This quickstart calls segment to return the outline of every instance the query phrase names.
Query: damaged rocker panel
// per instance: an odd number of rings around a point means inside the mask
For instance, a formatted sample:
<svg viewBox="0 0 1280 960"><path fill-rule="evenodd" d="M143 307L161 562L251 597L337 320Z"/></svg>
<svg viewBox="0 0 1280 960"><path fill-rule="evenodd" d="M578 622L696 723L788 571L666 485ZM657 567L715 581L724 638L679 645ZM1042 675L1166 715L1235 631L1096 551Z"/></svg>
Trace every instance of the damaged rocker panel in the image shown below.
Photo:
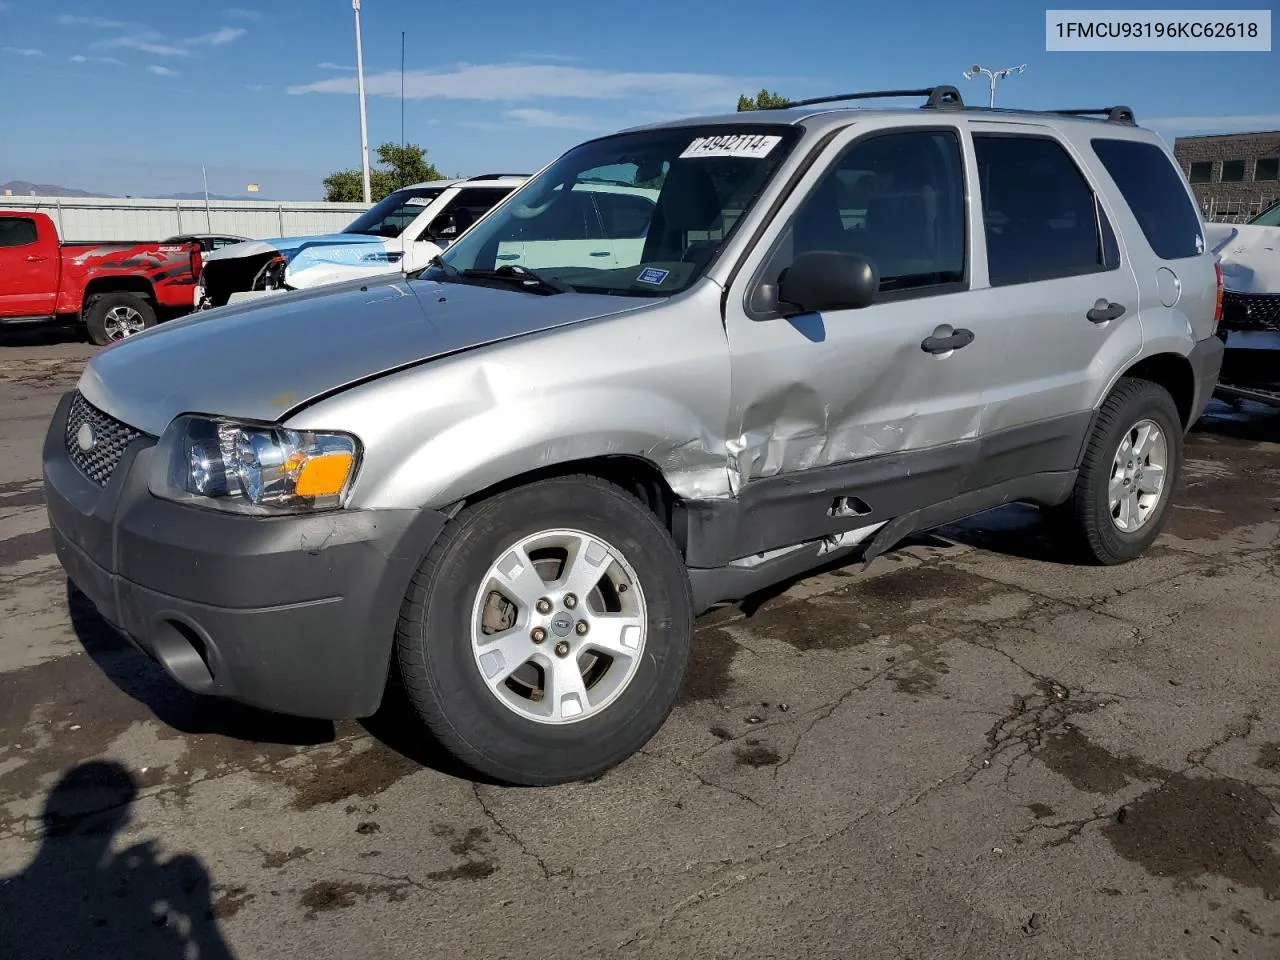
<svg viewBox="0 0 1280 960"><path fill-rule="evenodd" d="M872 543L882 551L894 545L883 541L891 534L897 538L1019 499L1049 505L1062 502L1069 494L1092 420L1092 411L1083 411L975 438L916 451L904 451L754 480L744 485L736 499L685 501L678 506L677 531L689 568L720 568L744 558L885 524Z"/></svg>

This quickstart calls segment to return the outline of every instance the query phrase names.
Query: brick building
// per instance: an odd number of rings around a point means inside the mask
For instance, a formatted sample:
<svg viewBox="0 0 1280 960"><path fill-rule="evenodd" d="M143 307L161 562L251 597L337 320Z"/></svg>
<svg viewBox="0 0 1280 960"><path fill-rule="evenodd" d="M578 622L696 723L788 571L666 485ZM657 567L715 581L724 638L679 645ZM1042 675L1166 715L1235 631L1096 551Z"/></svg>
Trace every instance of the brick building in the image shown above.
<svg viewBox="0 0 1280 960"><path fill-rule="evenodd" d="M1280 130L1276 131L1179 137L1174 142L1174 153L1190 183L1206 219L1222 222L1243 222L1280 198Z"/></svg>

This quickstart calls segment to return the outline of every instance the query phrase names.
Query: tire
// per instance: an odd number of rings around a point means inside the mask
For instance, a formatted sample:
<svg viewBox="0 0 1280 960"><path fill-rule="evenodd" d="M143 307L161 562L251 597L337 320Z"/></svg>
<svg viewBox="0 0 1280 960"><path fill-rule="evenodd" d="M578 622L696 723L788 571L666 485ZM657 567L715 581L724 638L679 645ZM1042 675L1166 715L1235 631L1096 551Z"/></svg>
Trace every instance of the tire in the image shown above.
<svg viewBox="0 0 1280 960"><path fill-rule="evenodd" d="M157 319L155 310L147 300L137 294L126 292L113 292L92 296L86 305L84 319L90 341L96 345L103 346L154 326Z"/></svg>
<svg viewBox="0 0 1280 960"><path fill-rule="evenodd" d="M403 603L396 636L396 659L404 692L429 733L460 762L492 781L527 786L555 785L599 776L637 752L660 729L676 702L690 654L693 630L692 594L682 556L665 527L638 500L616 486L593 476L549 479L507 491L465 509L449 522L415 574ZM544 592L554 606L539 615L536 601L507 606L489 591L500 560L510 560L519 544L547 542L566 531L600 539L609 555L604 563L599 546L579 551L610 571L590 597L570 606L563 588L525 580L525 596ZM610 659L587 651L610 634L610 626L595 618L608 584L609 600L624 616L643 617L643 627L612 628L638 644L635 655ZM507 657L493 658L483 645L491 641L475 628L489 608L503 610L500 630L511 630L512 660L522 663L509 683L498 680L510 670ZM557 680L571 665L585 682L586 705ZM579 651L588 664L609 662L603 673L581 672ZM542 700L526 697L527 685L540 679ZM570 565L558 569L552 559L544 572L563 578ZM578 637L581 621L568 623L580 614L592 632ZM537 626L545 627L545 641L534 644ZM600 692L615 686L612 698Z"/></svg>
<svg viewBox="0 0 1280 960"><path fill-rule="evenodd" d="M1183 427L1178 410L1169 392L1157 383L1123 377L1103 403L1090 435L1071 497L1057 513L1072 548L1081 560L1100 565L1119 565L1141 557L1163 530L1173 492L1180 480L1183 451ZM1134 430L1144 423L1155 424L1163 439L1164 480L1158 492L1142 494L1148 504L1139 513L1141 521L1134 529L1123 529L1124 513L1118 519L1113 512L1111 486L1122 442L1135 436ZM1155 453L1149 452L1132 460L1143 473L1137 481L1117 488L1123 493L1149 485ZM1119 471L1117 481L1126 475ZM1127 461L1119 464L1122 472Z"/></svg>

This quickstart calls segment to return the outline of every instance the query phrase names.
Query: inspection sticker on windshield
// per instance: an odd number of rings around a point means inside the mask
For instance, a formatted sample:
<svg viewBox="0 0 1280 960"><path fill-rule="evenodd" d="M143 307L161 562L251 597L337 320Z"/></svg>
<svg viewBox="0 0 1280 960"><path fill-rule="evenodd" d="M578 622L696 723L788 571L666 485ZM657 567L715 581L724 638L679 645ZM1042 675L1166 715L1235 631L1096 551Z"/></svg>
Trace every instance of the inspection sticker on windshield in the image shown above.
<svg viewBox="0 0 1280 960"><path fill-rule="evenodd" d="M649 284L662 284L669 274L669 271L652 267L644 268L635 280L638 282Z"/></svg>
<svg viewBox="0 0 1280 960"><path fill-rule="evenodd" d="M408 206L428 206L432 202L432 198L428 197L410 197L405 201Z"/></svg>
<svg viewBox="0 0 1280 960"><path fill-rule="evenodd" d="M781 140L780 136L739 134L702 137L694 139L680 155L680 158L733 157L748 158L764 158Z"/></svg>

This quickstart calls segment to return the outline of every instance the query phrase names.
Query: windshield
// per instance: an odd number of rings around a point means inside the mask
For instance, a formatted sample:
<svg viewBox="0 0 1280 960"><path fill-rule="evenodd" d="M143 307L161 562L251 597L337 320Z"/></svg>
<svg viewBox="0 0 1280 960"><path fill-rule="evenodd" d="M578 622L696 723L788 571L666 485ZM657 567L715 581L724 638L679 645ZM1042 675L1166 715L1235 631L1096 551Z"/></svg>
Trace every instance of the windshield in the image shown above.
<svg viewBox="0 0 1280 960"><path fill-rule="evenodd" d="M410 223L420 215L426 207L443 193L444 187L405 189L393 192L375 204L341 232L348 234L362 234L392 238L398 237Z"/></svg>
<svg viewBox="0 0 1280 960"><path fill-rule="evenodd" d="M747 124L731 126L665 128L622 134L582 144L566 153L446 250L424 276L434 280L461 282L479 281L476 271L530 271L571 291L639 296L666 296L687 288L701 275L766 186L801 134L798 128Z"/></svg>
<svg viewBox="0 0 1280 960"><path fill-rule="evenodd" d="M1277 202L1254 218L1248 222L1250 225L1271 226L1280 226L1280 201Z"/></svg>

